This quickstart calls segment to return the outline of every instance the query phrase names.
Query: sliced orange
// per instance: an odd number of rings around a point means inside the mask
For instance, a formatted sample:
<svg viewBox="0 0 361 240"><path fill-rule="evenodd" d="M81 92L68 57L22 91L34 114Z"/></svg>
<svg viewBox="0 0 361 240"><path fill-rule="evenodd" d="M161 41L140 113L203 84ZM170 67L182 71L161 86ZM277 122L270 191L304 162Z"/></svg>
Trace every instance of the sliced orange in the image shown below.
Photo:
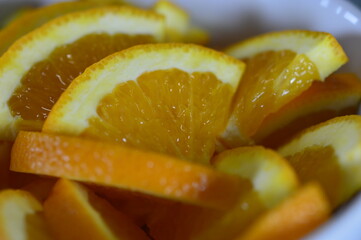
<svg viewBox="0 0 361 240"><path fill-rule="evenodd" d="M244 189L243 193L234 207L225 211L220 211L182 204L176 204L157 209L158 211L151 216L147 224L151 236L159 240L172 239L223 240L232 239L238 235L243 231L261 214L277 205L295 191L298 186L298 181L296 175L285 159L279 156L276 152L256 146L257 147L245 147L226 151L215 157L214 162L216 168L223 172L240 177L249 183Z"/></svg>
<svg viewBox="0 0 361 240"><path fill-rule="evenodd" d="M77 183L64 179L60 179L55 185L51 194L44 203L44 211L45 217L53 234L60 240L76 240L83 239L116 240L120 239L135 240L145 240L149 239L144 232L122 213L117 210L105 200L101 198L86 188Z"/></svg>
<svg viewBox="0 0 361 240"><path fill-rule="evenodd" d="M164 16L166 23L166 38L167 42L190 42L194 43L203 44L207 43L209 37L207 33L203 30L199 28L193 27L191 22L190 17L186 11L177 5L167 0L158 0L154 6L153 5L153 10L158 13Z"/></svg>
<svg viewBox="0 0 361 240"><path fill-rule="evenodd" d="M314 230L322 224L329 218L331 210L329 203L319 185L313 183L302 187L293 195L281 204L272 209L263 215L243 234L234 240L256 240L295 239L299 239Z"/></svg>
<svg viewBox="0 0 361 240"><path fill-rule="evenodd" d="M254 136L256 142L265 146L276 148L287 142L290 139L298 132L306 128L338 116L356 114L361 100L361 80L355 74L347 73L349 74L342 73L340 74L334 74L329 77L323 82L317 81L313 82L311 87L305 91L299 96L284 106L278 111L266 117L258 131Z"/></svg>
<svg viewBox="0 0 361 240"><path fill-rule="evenodd" d="M91 66L70 85L53 108L43 127L43 131L47 132L81 136L110 141L114 141L132 147L164 153L188 160L208 164L215 148L215 139L225 126L229 113L232 97L235 92L244 69L244 63L222 53L200 46L189 44L152 44L135 46L110 56Z"/></svg>
<svg viewBox="0 0 361 240"><path fill-rule="evenodd" d="M315 181L320 183L330 201L332 207L336 207L347 200L361 188L361 160L360 156L361 148L361 116L355 115L338 117L309 128L297 135L290 141L279 149L279 153L285 157L294 168L302 182Z"/></svg>
<svg viewBox="0 0 361 240"><path fill-rule="evenodd" d="M296 97L309 87L314 80L323 80L331 73L337 69L348 60L342 48L334 37L328 33L296 30L285 31L269 33L251 38L227 48L226 53L243 60L248 64L243 78L240 84L234 102L233 111L226 129L221 137L221 141L225 146L230 148L249 144L253 142L252 138L259 128L264 119L270 114L277 111L283 106Z"/></svg>
<svg viewBox="0 0 361 240"><path fill-rule="evenodd" d="M40 130L42 125L54 103L72 80L83 72L85 68L112 53L137 44L159 41L163 38L164 28L164 21L160 15L148 11L126 6L120 7L101 7L69 14L55 19L40 27L16 41L0 59L0 88L2 92L0 99L1 106L0 111L0 139L14 139L19 129L25 129Z"/></svg>
<svg viewBox="0 0 361 240"><path fill-rule="evenodd" d="M298 185L298 180L295 173L286 160L273 151L258 146L252 147L245 147L229 150L221 153L213 159L215 168L228 174L234 175L250 181L252 184L250 191L242 196L235 207L231 209L211 223L208 227L198 234L196 239L212 240L232 239L245 229L258 216L267 209L271 209L285 199L297 189Z"/></svg>
<svg viewBox="0 0 361 240"><path fill-rule="evenodd" d="M220 209L229 208L236 202L242 190L242 182L239 178L221 173L209 167L180 160L171 157L150 152L146 152L114 144L99 142L73 137L69 137L33 132L20 132L13 146L11 164L11 170L21 172L67 178L75 180L144 193L164 198Z"/></svg>
<svg viewBox="0 0 361 240"><path fill-rule="evenodd" d="M2 40L0 43L0 56L18 39L24 35L28 33L47 22L55 18L68 13L79 11L95 7L101 5L88 2L63 2L32 9L27 11L24 9L26 13L19 16L8 24L5 28L1 29L0 34L0 39Z"/></svg>
<svg viewBox="0 0 361 240"><path fill-rule="evenodd" d="M43 208L41 204L28 192L20 190L4 190L0 192L0 240L15 240L26 239L49 240L55 239L50 234L42 214Z"/></svg>

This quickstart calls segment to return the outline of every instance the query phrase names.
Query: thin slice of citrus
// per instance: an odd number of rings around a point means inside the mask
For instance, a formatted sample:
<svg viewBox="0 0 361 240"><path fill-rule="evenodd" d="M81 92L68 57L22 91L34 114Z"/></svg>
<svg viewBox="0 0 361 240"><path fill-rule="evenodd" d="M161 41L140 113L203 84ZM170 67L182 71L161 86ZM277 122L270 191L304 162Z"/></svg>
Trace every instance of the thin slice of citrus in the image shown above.
<svg viewBox="0 0 361 240"><path fill-rule="evenodd" d="M55 239L50 234L42 214L43 208L41 204L28 192L20 190L4 190L0 192L0 239L5 240L19 240L26 239L49 240Z"/></svg>
<svg viewBox="0 0 361 240"><path fill-rule="evenodd" d="M35 8L25 14L23 14L12 21L5 28L1 29L0 34L0 39L2 40L0 43L0 56L18 39L24 35L28 33L47 22L55 18L68 13L89 9L100 5L98 2L98 4L87 2L62 2L37 8Z"/></svg>
<svg viewBox="0 0 361 240"><path fill-rule="evenodd" d="M345 73L334 74L329 77L323 82L317 81L313 82L311 87L305 91L299 96L284 106L278 111L266 117L256 134L254 136L255 141L259 144L274 148L279 147L290 139L298 132L306 128L338 116L357 114L358 109L361 99L361 80L355 74Z"/></svg>
<svg viewBox="0 0 361 240"><path fill-rule="evenodd" d="M246 61L247 67L243 79L239 86L234 102L233 111L227 127L221 138L222 143L229 147L233 147L248 144L252 141L252 136L256 133L265 117L272 113L277 111L287 103L299 95L310 86L314 80L323 80L347 61L347 57L342 48L337 41L331 34L320 32L293 30L269 33L251 38L230 47L226 50L226 53Z"/></svg>
<svg viewBox="0 0 361 240"><path fill-rule="evenodd" d="M20 132L13 146L11 164L11 169L14 171L60 177L112 187L144 193L160 197L221 209L231 207L237 200L242 190L242 182L239 178L221 173L209 167L180 160L171 157L150 152L146 152L110 143L92 141L76 137L69 137L33 132Z"/></svg>
<svg viewBox="0 0 361 240"><path fill-rule="evenodd" d="M199 28L193 27L191 22L190 17L186 11L177 5L167 0L158 0L154 6L153 5L153 10L158 13L165 17L166 25L166 38L167 42L191 42L201 44L205 44L208 40L208 34L203 30Z"/></svg>
<svg viewBox="0 0 361 240"><path fill-rule="evenodd" d="M135 46L110 56L91 66L70 85L53 108L43 127L43 131L47 132L81 136L117 142L134 147L168 154L192 161L208 164L215 147L215 138L223 129L228 118L232 97L235 92L244 68L244 63L217 51L191 44L172 43L168 44L152 44Z"/></svg>
<svg viewBox="0 0 361 240"><path fill-rule="evenodd" d="M55 185L51 194L44 203L44 215L54 236L61 240L95 239L102 240L116 240L120 239L133 240L144 240L149 239L144 232L122 213L117 210L105 200L101 198L80 184L64 179L60 179Z"/></svg>
<svg viewBox="0 0 361 240"><path fill-rule="evenodd" d="M162 240L168 239L227 240L231 240L243 231L261 214L277 205L293 193L298 188L298 181L296 175L285 159L284 159L274 151L257 146L253 147L244 147L226 151L220 154L213 159L216 168L228 174L235 175L251 183L245 188L236 205L226 211L216 211L209 209L181 204L177 204L160 209L150 217L148 223L150 235L156 239Z"/></svg>
<svg viewBox="0 0 361 240"><path fill-rule="evenodd" d="M311 127L303 131L279 149L279 153L285 157L294 168L302 182L315 181L319 182L323 188L333 208L338 206L352 196L355 192L361 188L361 160L360 156L361 152L361 116L351 115L350 116L338 117L317 125Z"/></svg>
<svg viewBox="0 0 361 240"><path fill-rule="evenodd" d="M213 159L214 165L217 169L225 173L241 177L252 182L252 187L248 193L242 196L235 207L219 217L205 229L199 233L196 239L212 240L232 239L245 229L258 216L263 212L274 207L286 198L296 190L298 186L298 180L294 171L284 159L274 151L257 146L252 147L243 147L230 150L221 153Z"/></svg>
<svg viewBox="0 0 361 240"><path fill-rule="evenodd" d="M293 195L280 204L263 215L243 234L234 240L252 240L299 239L317 228L329 218L331 210L329 203L319 185L314 183L311 183L304 186Z"/></svg>
<svg viewBox="0 0 361 240"><path fill-rule="evenodd" d="M112 53L137 44L153 42L161 40L164 32L164 21L160 15L148 11L126 6L120 7L101 7L68 14L55 19L40 27L16 41L0 59L0 88L2 92L0 99L1 106L0 111L0 139L13 139L19 129L40 129L54 103L72 80L83 72L85 68Z"/></svg>

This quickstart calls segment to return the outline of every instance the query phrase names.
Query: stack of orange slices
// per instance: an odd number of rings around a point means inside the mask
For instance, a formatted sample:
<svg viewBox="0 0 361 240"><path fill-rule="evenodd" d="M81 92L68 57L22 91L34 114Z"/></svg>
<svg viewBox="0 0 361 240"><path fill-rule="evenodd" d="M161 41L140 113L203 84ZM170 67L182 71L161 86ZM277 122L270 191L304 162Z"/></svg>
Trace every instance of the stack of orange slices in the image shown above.
<svg viewBox="0 0 361 240"><path fill-rule="evenodd" d="M0 44L0 141L0 239L57 239L200 240L226 240L297 239L306 235L328 220L334 210L349 200L361 187L361 116L356 115L361 98L361 82L355 74L333 73L348 60L338 41L328 33L300 30L290 30L266 34L242 41L221 52L204 46L208 37L204 31L193 26L190 16L181 8L168 1L161 0L150 9L143 9L117 1L87 1L60 3L32 10L14 20L0 32L0 36L7 36Z"/></svg>

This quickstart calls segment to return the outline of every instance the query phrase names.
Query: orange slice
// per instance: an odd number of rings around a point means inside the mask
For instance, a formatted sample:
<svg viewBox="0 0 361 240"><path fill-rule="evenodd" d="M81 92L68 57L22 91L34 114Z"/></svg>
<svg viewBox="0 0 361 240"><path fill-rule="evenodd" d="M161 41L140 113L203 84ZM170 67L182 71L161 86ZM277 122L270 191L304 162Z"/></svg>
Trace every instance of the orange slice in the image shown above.
<svg viewBox="0 0 361 240"><path fill-rule="evenodd" d="M44 204L44 212L46 219L53 234L60 240L94 239L105 240L129 239L130 240L144 240L148 239L145 233L128 218L122 213L117 210L105 200L99 197L84 187L77 183L64 179L60 179L55 185L50 196L46 200Z"/></svg>
<svg viewBox="0 0 361 240"><path fill-rule="evenodd" d="M215 139L225 126L229 113L232 97L235 92L244 68L244 63L222 53L196 45L195 44L153 44L136 46L112 55L93 65L75 80L64 93L54 107L44 125L43 131L47 132L81 136L110 141L115 141L131 147L164 153L192 161L208 164L215 148Z"/></svg>
<svg viewBox="0 0 361 240"><path fill-rule="evenodd" d="M162 39L164 31L164 22L161 16L151 12L131 7L121 6L123 7L108 7L96 8L79 12L68 14L51 21L16 41L0 59L0 88L3 92L0 96L1 107L0 112L0 139L14 139L19 129L30 129L39 130L53 105L72 80L83 72L85 68L112 53L137 44L158 41Z"/></svg>
<svg viewBox="0 0 361 240"><path fill-rule="evenodd" d="M210 209L187 205L179 203L171 205L166 205L162 208L158 208L148 219L147 224L151 236L155 239L162 240L170 239L179 240L184 239L211 240L232 239L238 235L243 231L261 214L277 205L293 193L298 188L298 181L294 172L285 159L278 155L276 152L256 146L257 147L245 147L226 151L215 157L213 161L217 169L226 173L238 176L246 183L243 192L235 206L225 211L217 211Z"/></svg>
<svg viewBox="0 0 361 240"><path fill-rule="evenodd" d="M203 44L207 43L209 37L207 33L203 30L195 27L191 25L190 17L187 12L177 5L167 0L158 0L154 6L153 5L153 10L158 13L165 17L166 25L166 38L167 42L190 42L194 43Z"/></svg>
<svg viewBox="0 0 361 240"><path fill-rule="evenodd" d="M242 183L239 178L218 172L211 168L183 161L164 155L132 149L115 144L91 141L75 137L69 137L33 132L20 132L14 144L12 152L11 169L14 171L60 177L133 191L141 192L160 197L220 209L228 208L235 203L242 189Z"/></svg>
<svg viewBox="0 0 361 240"><path fill-rule="evenodd" d="M40 203L27 192L20 190L4 190L0 192L0 239L5 240L33 239L42 240L49 240L54 239L49 233L44 219L42 215L43 208Z"/></svg>
<svg viewBox="0 0 361 240"><path fill-rule="evenodd" d="M221 153L213 159L215 167L219 170L228 174L238 176L251 182L252 186L248 192L242 196L235 207L229 210L222 215L217 217L207 228L200 232L196 238L197 240L224 239L232 239L245 229L258 216L263 212L274 207L295 191L298 186L298 181L295 173L286 160L273 151L259 146L253 147L246 147L229 150Z"/></svg>
<svg viewBox="0 0 361 240"><path fill-rule="evenodd" d="M310 88L305 91L299 96L289 103L284 106L278 111L266 117L258 131L254 136L255 141L265 146L276 148L287 142L298 132L306 128L338 116L356 114L361 100L361 80L354 74L348 73L330 75L324 82L315 81Z"/></svg>
<svg viewBox="0 0 361 240"><path fill-rule="evenodd" d="M331 210L325 195L319 185L313 183L305 186L300 189L293 195L281 204L272 209L263 215L243 234L234 240L263 240L286 239L299 239L317 228L329 218Z"/></svg>
<svg viewBox="0 0 361 240"><path fill-rule="evenodd" d="M328 33L296 30L287 30L289 31L275 32L254 37L234 45L227 49L226 53L246 61L247 67L243 79L239 86L234 102L233 111L225 131L221 137L221 142L228 148L249 144L253 142L252 138L259 128L263 120L270 114L277 111L283 106L299 95L310 86L314 80L323 80L331 73L337 69L347 61L347 57L342 48L334 37Z"/></svg>
<svg viewBox="0 0 361 240"><path fill-rule="evenodd" d="M289 163L293 166L299 177L302 182L315 181L320 183L330 201L332 207L336 207L351 197L357 191L361 188L361 165L360 161L361 141L361 116L351 115L350 116L338 117L309 128L299 134L286 144L279 149L279 153L288 159Z"/></svg>
<svg viewBox="0 0 361 240"><path fill-rule="evenodd" d="M29 10L25 9L26 13L19 16L8 24L5 28L1 29L0 34L0 39L3 39L0 43L0 56L18 39L28 33L47 22L55 18L68 13L84 10L95 7L101 5L88 2L62 2Z"/></svg>

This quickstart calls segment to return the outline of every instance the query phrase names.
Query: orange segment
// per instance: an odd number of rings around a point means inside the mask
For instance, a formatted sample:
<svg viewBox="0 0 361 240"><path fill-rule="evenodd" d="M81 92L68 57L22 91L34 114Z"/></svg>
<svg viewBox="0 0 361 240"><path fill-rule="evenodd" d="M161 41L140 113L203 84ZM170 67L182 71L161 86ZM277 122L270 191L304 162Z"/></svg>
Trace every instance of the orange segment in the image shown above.
<svg viewBox="0 0 361 240"><path fill-rule="evenodd" d="M308 184L297 191L296 193L281 204L263 215L243 234L234 240L263 240L286 239L300 239L322 224L329 218L331 210L328 202L321 188L316 184Z"/></svg>
<svg viewBox="0 0 361 240"><path fill-rule="evenodd" d="M263 212L275 206L286 198L295 191L298 185L298 181L296 175L293 170L284 159L275 152L261 147L256 146L254 147L246 147L229 150L220 154L213 159L214 164L217 169L228 174L238 176L251 182L252 186L247 193L243 194L237 204L231 209L216 218L204 229L197 235L196 239L213 240L232 239L247 228L254 220L258 216Z"/></svg>
<svg viewBox="0 0 361 240"><path fill-rule="evenodd" d="M40 26L53 19L68 13L89 9L100 5L100 3L95 4L90 2L62 2L29 10L26 8L22 10L27 12L19 16L8 24L5 28L1 29L0 34L0 39L2 40L0 43L0 56L18 39L28 33Z"/></svg>
<svg viewBox="0 0 361 240"><path fill-rule="evenodd" d="M50 235L42 214L43 208L40 203L27 192L20 190L4 190L0 192L0 239L5 240L33 239L42 240L50 240L55 239Z"/></svg>
<svg viewBox="0 0 361 240"><path fill-rule="evenodd" d="M19 129L25 129L40 130L43 122L52 107L60 95L67 87L72 80L84 71L86 67L98 61L109 54L140 43L156 42L162 40L164 22L161 16L151 12L131 7L121 6L123 7L101 7L69 14L55 19L42 26L15 42L0 59L0 88L4 90L0 98L1 106L0 117L1 121L0 130L0 138L7 139L14 139Z"/></svg>
<svg viewBox="0 0 361 240"><path fill-rule="evenodd" d="M303 131L286 144L279 149L279 153L288 159L290 163L294 168L302 182L315 181L320 183L330 201L332 207L338 206L352 196L361 186L361 167L359 153L361 149L361 136L359 133L361 129L361 116L351 115L350 116L338 117L309 128Z"/></svg>
<svg viewBox="0 0 361 240"><path fill-rule="evenodd" d="M102 199L79 184L61 178L55 185L50 196L46 200L44 204L44 214L53 234L60 240L96 239L103 240L129 239L130 240L144 240L148 239L145 233L123 214L110 205L108 202Z"/></svg>
<svg viewBox="0 0 361 240"><path fill-rule="evenodd" d="M240 59L245 59L247 66L244 77L239 86L234 101L233 111L226 129L222 135L221 140L226 147L234 147L252 143L252 138L259 128L263 120L270 114L277 111L283 106L296 97L309 87L314 80L322 80L346 62L347 58L341 47L335 38L328 33L294 30L270 33L248 39L232 46L225 52Z"/></svg>
<svg viewBox="0 0 361 240"><path fill-rule="evenodd" d="M166 23L166 42L187 42L192 43L203 44L207 43L208 39L208 33L201 29L193 26L192 25L190 17L186 11L177 5L170 1L166 0L158 0L153 7L154 11L164 16Z"/></svg>
<svg viewBox="0 0 361 240"><path fill-rule="evenodd" d="M61 177L112 187L141 192L160 197L220 209L229 208L236 202L242 189L242 182L239 178L218 172L211 168L179 160L168 156L129 148L114 144L92 141L74 137L69 137L33 132L20 132L14 144L12 154L11 169L15 171Z"/></svg>
<svg viewBox="0 0 361 240"><path fill-rule="evenodd" d="M299 131L311 126L335 117L345 115L356 114L361 100L361 81L355 74L335 74L328 77L324 82L314 81L312 86L292 101L284 106L277 112L269 115L264 121L254 137L255 141L269 147L278 147L285 143L295 135Z"/></svg>
<svg viewBox="0 0 361 240"><path fill-rule="evenodd" d="M43 131L71 135L79 135L92 138L115 141L131 147L164 153L192 161L208 164L215 147L215 139L225 126L229 113L232 98L244 69L243 63L222 53L206 48L189 44L151 44L136 46L112 55L93 65L75 80L64 93L52 110L44 125Z"/></svg>

